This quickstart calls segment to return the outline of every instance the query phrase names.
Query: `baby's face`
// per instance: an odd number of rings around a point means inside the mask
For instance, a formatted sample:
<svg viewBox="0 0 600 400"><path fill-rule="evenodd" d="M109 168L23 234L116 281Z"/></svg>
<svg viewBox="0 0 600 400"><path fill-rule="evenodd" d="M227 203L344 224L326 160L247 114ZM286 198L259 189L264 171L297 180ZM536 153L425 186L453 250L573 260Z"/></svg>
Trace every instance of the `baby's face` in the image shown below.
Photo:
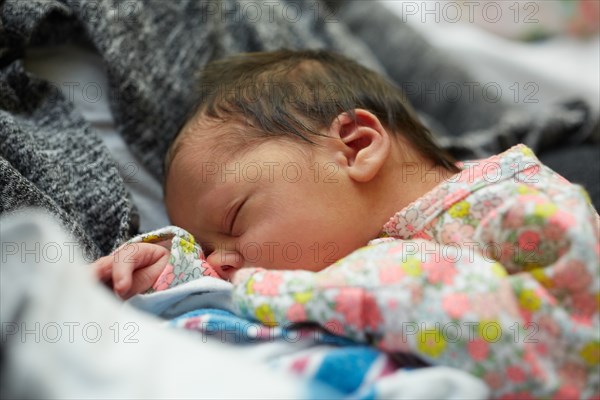
<svg viewBox="0 0 600 400"><path fill-rule="evenodd" d="M203 143L183 147L172 162L167 179L166 206L172 223L187 230L195 236L208 256L208 261L224 279L229 279L237 269L252 266L270 269L293 269L320 270L365 244L377 234L381 225L369 220L369 207L360 188L349 177L331 149L305 145L287 140L268 140L234 159L215 157L206 150L212 146L211 137L208 133Z"/></svg>

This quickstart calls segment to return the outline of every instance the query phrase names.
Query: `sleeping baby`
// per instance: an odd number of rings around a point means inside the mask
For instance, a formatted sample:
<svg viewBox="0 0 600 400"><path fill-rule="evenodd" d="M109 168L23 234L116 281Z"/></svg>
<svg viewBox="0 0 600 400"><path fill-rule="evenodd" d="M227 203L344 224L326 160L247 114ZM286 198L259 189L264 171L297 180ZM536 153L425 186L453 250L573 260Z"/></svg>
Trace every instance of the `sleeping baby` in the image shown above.
<svg viewBox="0 0 600 400"><path fill-rule="evenodd" d="M461 368L486 381L494 397L598 398L600 390L600 323L598 314L600 275L600 218L581 187L573 185L541 163L529 148L521 144L488 159L458 162L436 145L427 129L419 122L400 90L379 75L342 56L323 51L283 51L243 54L209 63L200 74L202 85L198 105L172 143L165 160L165 203L173 225L135 238L93 264L99 279L109 283L122 299L147 291L165 290L194 279L211 276L233 282L233 306L238 314L269 325L313 322L336 334L370 344L388 352L412 352L432 364Z"/></svg>

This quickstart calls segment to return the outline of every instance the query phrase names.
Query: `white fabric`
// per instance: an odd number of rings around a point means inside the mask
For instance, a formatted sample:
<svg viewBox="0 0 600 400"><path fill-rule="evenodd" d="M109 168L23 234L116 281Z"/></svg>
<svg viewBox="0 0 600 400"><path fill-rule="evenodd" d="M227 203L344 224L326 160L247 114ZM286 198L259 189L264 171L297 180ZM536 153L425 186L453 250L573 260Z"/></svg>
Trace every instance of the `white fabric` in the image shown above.
<svg viewBox="0 0 600 400"><path fill-rule="evenodd" d="M187 312L203 308L217 308L232 311L231 302L231 294L232 284L223 280L211 277L203 277L166 290L160 291L149 294L141 294L134 296L127 301L130 305L136 308L166 319L177 317Z"/></svg>
<svg viewBox="0 0 600 400"><path fill-rule="evenodd" d="M445 367L432 367L412 370L408 371L404 370L400 370L392 374L381 379L377 386L379 396L383 399L446 399L450 400L465 399L484 399L489 397L489 390L483 382L464 372L456 369Z"/></svg>
<svg viewBox="0 0 600 400"><path fill-rule="evenodd" d="M210 340L201 340L185 331L166 328L158 319L121 303L94 279L74 243L59 226L56 220L38 210L26 210L0 216L0 244L3 250L0 274L2 345L3 354L0 391L3 398L145 398L256 398L332 398L329 391L313 391L315 387L251 360L238 349ZM51 250L35 252L35 248Z"/></svg>

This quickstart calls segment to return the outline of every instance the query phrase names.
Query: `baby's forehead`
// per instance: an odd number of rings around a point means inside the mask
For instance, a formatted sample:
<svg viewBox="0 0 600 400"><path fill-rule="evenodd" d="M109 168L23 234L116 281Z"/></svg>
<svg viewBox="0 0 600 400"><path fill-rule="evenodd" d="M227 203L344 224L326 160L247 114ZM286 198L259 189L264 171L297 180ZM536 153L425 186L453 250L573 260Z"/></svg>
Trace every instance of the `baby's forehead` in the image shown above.
<svg viewBox="0 0 600 400"><path fill-rule="evenodd" d="M278 154L288 153L294 157L301 156L310 160L315 149L314 145L306 143L283 133L279 135L262 131L248 120L242 117L222 118L216 118L199 112L187 123L178 137L175 145L177 149L171 161L173 175L185 175L206 176L216 167L223 168L222 165L246 161L269 161L264 159L266 153L262 150L266 147L275 150Z"/></svg>
<svg viewBox="0 0 600 400"><path fill-rule="evenodd" d="M195 140L201 140L205 141L214 138L218 138L226 135L237 127L240 123L235 119L226 119L211 117L202 112L197 112L184 126L178 137L180 140L189 142Z"/></svg>
<svg viewBox="0 0 600 400"><path fill-rule="evenodd" d="M187 123L175 139L171 146L177 148L177 154L174 154L173 161L176 157L189 155L189 153L203 152L205 157L215 158L218 152L216 150L221 147L227 148L227 146L238 140L237 138L241 136L242 130L239 122L231 120L224 121L220 121L200 115L196 116Z"/></svg>
<svg viewBox="0 0 600 400"><path fill-rule="evenodd" d="M266 143L277 143L290 142L286 135L275 135L264 130L257 126L251 119L244 116L235 116L221 119L199 114L187 125L181 135L180 147L192 149L191 153L201 152L208 159L204 161L227 162L242 157L247 153Z"/></svg>
<svg viewBox="0 0 600 400"><path fill-rule="evenodd" d="M254 136L259 136L259 129L253 124L251 119L241 115L236 115L220 118L208 116L204 113L197 113L186 125L181 133L182 140L189 142L202 143L208 143L208 145L216 145L224 142L231 144L234 140L239 141L249 140Z"/></svg>

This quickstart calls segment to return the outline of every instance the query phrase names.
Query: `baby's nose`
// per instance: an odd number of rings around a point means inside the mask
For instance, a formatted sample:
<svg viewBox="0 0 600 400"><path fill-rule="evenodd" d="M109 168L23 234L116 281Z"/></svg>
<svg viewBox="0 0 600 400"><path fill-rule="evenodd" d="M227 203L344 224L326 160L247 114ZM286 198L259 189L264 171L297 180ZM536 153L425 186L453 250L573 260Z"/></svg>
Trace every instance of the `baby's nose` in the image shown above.
<svg viewBox="0 0 600 400"><path fill-rule="evenodd" d="M229 280L236 271L243 267L244 262L241 254L235 251L217 250L211 253L207 258L207 262L213 267L222 279Z"/></svg>

